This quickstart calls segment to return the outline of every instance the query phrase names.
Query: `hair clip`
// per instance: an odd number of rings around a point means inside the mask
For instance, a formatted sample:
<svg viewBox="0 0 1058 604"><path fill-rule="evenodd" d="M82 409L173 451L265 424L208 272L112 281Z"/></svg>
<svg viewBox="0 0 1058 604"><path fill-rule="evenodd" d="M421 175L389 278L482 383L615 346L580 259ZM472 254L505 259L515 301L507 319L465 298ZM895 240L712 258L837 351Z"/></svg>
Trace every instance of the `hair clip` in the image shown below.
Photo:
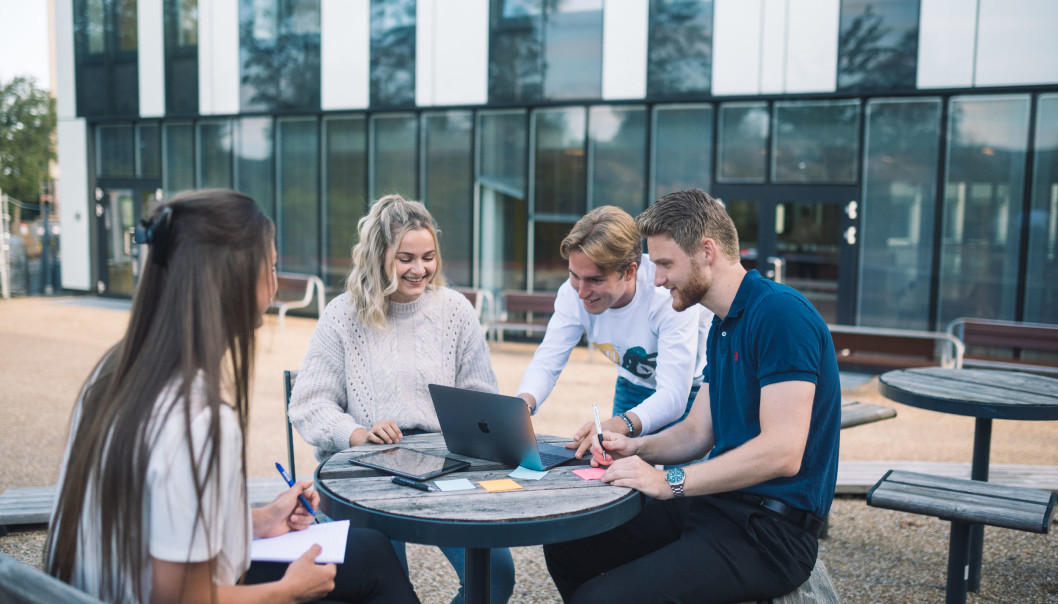
<svg viewBox="0 0 1058 604"><path fill-rule="evenodd" d="M150 256L153 262L161 266L166 266L169 237L169 232L172 216L172 208L168 205L163 207L157 215L151 220L141 219L139 225L134 228L133 241L138 244L146 244L151 246Z"/></svg>

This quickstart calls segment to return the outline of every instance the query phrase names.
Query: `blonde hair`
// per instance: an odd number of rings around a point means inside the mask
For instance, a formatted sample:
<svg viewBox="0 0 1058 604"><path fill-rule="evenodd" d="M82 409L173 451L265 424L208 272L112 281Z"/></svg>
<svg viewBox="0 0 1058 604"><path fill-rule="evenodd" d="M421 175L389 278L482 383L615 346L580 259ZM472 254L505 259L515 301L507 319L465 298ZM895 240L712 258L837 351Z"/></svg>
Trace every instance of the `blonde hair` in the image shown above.
<svg viewBox="0 0 1058 604"><path fill-rule="evenodd" d="M441 254L436 223L422 202L407 200L395 193L381 198L373 204L368 214L358 221L359 240L352 250L352 269L346 283L351 298L350 302L358 320L366 326L378 329L385 329L388 304L388 296L397 290L396 270L393 262L398 246L409 231L420 229L427 229L433 238L436 248L436 259L437 267L427 287L433 289L444 285Z"/></svg>
<svg viewBox="0 0 1058 604"><path fill-rule="evenodd" d="M604 273L624 271L632 263L641 261L642 245L640 236L634 220L627 212L615 206L608 205L596 208L583 217L576 223L560 245L560 251L562 258L567 260L573 251L581 251Z"/></svg>

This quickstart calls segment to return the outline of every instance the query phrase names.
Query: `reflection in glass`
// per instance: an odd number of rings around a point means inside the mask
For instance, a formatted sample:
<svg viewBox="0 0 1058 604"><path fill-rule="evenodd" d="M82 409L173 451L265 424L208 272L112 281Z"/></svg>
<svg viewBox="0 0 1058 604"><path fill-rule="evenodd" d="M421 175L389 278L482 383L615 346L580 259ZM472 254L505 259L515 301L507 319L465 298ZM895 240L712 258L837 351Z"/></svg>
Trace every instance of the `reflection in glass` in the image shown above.
<svg viewBox="0 0 1058 604"><path fill-rule="evenodd" d="M766 103L728 103L720 106L718 141L719 164L717 179L722 182L764 182L769 118Z"/></svg>
<svg viewBox="0 0 1058 604"><path fill-rule="evenodd" d="M590 119L590 138L592 157L592 207L603 205L617 205L634 216L645 208L646 183L644 177L646 161L646 111L643 107L625 106L596 106L591 108Z"/></svg>
<svg viewBox="0 0 1058 604"><path fill-rule="evenodd" d="M709 191L711 186L713 111L711 105L678 105L674 106L657 106L654 112L652 166L654 171L652 196L656 199L669 192L694 188Z"/></svg>
<svg viewBox="0 0 1058 604"><path fill-rule="evenodd" d="M325 167L324 181L326 222L326 241L323 271L325 284L330 291L340 292L344 286L344 281L351 269L351 250L357 239L357 222L366 212L367 170L367 137L366 120L362 117L324 118L323 125L324 129Z"/></svg>
<svg viewBox="0 0 1058 604"><path fill-rule="evenodd" d="M929 329L929 305L932 276L931 269L941 106L939 99L880 99L867 102L866 120L864 180L861 229L858 324L868 326L919 329Z"/></svg>
<svg viewBox="0 0 1058 604"><path fill-rule="evenodd" d="M853 183L857 181L859 114L859 102L854 100L837 101L776 102L774 110L775 114L774 149L772 167L774 182Z"/></svg>
<svg viewBox="0 0 1058 604"><path fill-rule="evenodd" d="M97 126L97 176L105 178L132 178L135 173L135 167L133 133L133 128L131 124L111 124Z"/></svg>
<svg viewBox="0 0 1058 604"><path fill-rule="evenodd" d="M1032 197L1032 207L1029 220L1028 259L1026 275L1024 321L1058 323L1058 228L1058 94L1048 94L1039 96L1037 107L1035 146L1034 179Z"/></svg>
<svg viewBox="0 0 1058 604"><path fill-rule="evenodd" d="M117 47L119 51L135 52L137 49L137 38L138 34L137 19L137 0L111 0L115 2L117 24L116 29Z"/></svg>
<svg viewBox="0 0 1058 604"><path fill-rule="evenodd" d="M538 291L557 291L559 287L569 276L568 262L562 259L559 249L561 242L573 227L573 222L546 222L537 220L534 224L534 239L533 290Z"/></svg>
<svg viewBox="0 0 1058 604"><path fill-rule="evenodd" d="M170 115L177 114L194 114L198 112L198 0L164 0L165 71L166 113Z"/></svg>
<svg viewBox="0 0 1058 604"><path fill-rule="evenodd" d="M648 96L671 96L708 94L711 86L713 0L651 0L648 48L647 89Z"/></svg>
<svg viewBox="0 0 1058 604"><path fill-rule="evenodd" d="M160 126L156 123L142 123L136 125L136 177L156 179L161 177Z"/></svg>
<svg viewBox="0 0 1058 604"><path fill-rule="evenodd" d="M473 119L470 111L449 111L442 113L428 113L423 115L423 137L425 161L423 192L423 200L438 224L445 276L452 285L472 286L473 229L474 223L473 200L472 131Z"/></svg>
<svg viewBox="0 0 1058 604"><path fill-rule="evenodd" d="M201 121L196 124L196 155L198 160L197 183L198 188L232 188L232 137L230 121L226 120Z"/></svg>
<svg viewBox="0 0 1058 604"><path fill-rule="evenodd" d="M828 323L837 323L838 273L840 256L842 207L838 204L826 203L777 203L775 209L776 255L783 260L784 282L801 292L816 308Z"/></svg>
<svg viewBox="0 0 1058 604"><path fill-rule="evenodd" d="M579 99L600 97L602 89L602 43L603 23L602 0L549 0L545 23L544 75L543 90L546 99Z"/></svg>
<svg viewBox="0 0 1058 604"><path fill-rule="evenodd" d="M397 114L395 115L380 115L371 117L373 159L372 189L369 194L370 199L374 201L385 195L396 193L408 199L417 199L417 120L413 114Z"/></svg>
<svg viewBox="0 0 1058 604"><path fill-rule="evenodd" d="M320 0L239 0L240 92L240 104L243 111L263 111L287 109L320 109Z"/></svg>
<svg viewBox="0 0 1058 604"><path fill-rule="evenodd" d="M584 146L585 142L585 109L581 107L540 110L532 114L535 130L534 195L534 213L567 214L583 215L586 211L585 170Z"/></svg>
<svg viewBox="0 0 1058 604"><path fill-rule="evenodd" d="M278 175L278 200L279 214L278 237L279 269L283 271L319 275L319 219L318 154L319 144L316 118L282 118L277 121Z"/></svg>
<svg viewBox="0 0 1058 604"><path fill-rule="evenodd" d="M489 89L489 99L491 103L537 101L543 97L543 0L491 0L490 8Z"/></svg>
<svg viewBox="0 0 1058 604"><path fill-rule="evenodd" d="M962 316L1004 319L1015 319L1018 253L1021 233L1020 212L1023 196L1025 158L1028 130L1029 100L1027 96L979 96L975 97L954 97L950 100L948 163L943 214L938 324L942 326L954 319Z"/></svg>
<svg viewBox="0 0 1058 604"><path fill-rule="evenodd" d="M413 105L415 101L416 43L416 0L371 0L370 27L370 103L372 107L379 106L388 107Z"/></svg>
<svg viewBox="0 0 1058 604"><path fill-rule="evenodd" d="M274 202L274 173L273 126L271 117L245 117L238 120L238 141L237 160L238 164L236 189L252 197L264 213L271 218L275 219Z"/></svg>
<svg viewBox="0 0 1058 604"><path fill-rule="evenodd" d="M919 0L841 0L841 13L838 56L838 90L867 90L912 89L916 87L916 76L918 45Z"/></svg>
<svg viewBox="0 0 1058 604"><path fill-rule="evenodd" d="M526 289L527 211L525 184L527 134L525 110L510 111L487 111L478 113L478 187L480 203L480 258L479 287L491 291L497 301L499 292L505 289Z"/></svg>
<svg viewBox="0 0 1058 604"><path fill-rule="evenodd" d="M740 255L743 266L748 269L758 268L764 271L767 267L758 265L759 233L759 207L757 202L745 200L724 200L728 213L734 222L739 239Z"/></svg>
<svg viewBox="0 0 1058 604"><path fill-rule="evenodd" d="M163 186L166 196L171 196L178 192L194 188L194 181L195 175L193 162L194 152L194 144L192 127L190 123L166 123L163 128Z"/></svg>
<svg viewBox="0 0 1058 604"><path fill-rule="evenodd" d="M135 0L74 0L72 4L74 33L75 79L83 84L76 87L77 115L82 116L139 116L138 76L137 7Z"/></svg>

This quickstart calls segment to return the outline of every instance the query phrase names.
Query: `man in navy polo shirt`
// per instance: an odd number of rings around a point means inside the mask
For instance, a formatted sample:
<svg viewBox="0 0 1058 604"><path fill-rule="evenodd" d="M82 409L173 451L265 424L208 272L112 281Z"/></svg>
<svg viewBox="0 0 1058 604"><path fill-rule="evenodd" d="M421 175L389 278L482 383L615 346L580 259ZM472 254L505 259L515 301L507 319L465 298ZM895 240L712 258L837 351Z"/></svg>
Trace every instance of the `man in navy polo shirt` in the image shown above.
<svg viewBox="0 0 1058 604"><path fill-rule="evenodd" d="M670 289L676 311L701 304L715 313L708 341L707 388L702 388L686 420L656 434L635 438L605 431L605 447L615 460L602 478L613 485L632 487L651 497L638 517L604 534L544 547L547 566L565 602L731 602L768 599L793 591L809 577L817 556L817 536L832 502L836 480L840 418L840 387L833 343L823 318L800 293L740 266L737 232L723 205L698 189L667 194L636 218L657 268L655 284ZM708 452L706 460L666 471L651 464L677 464L699 459ZM597 444L593 449L593 466L605 461Z"/></svg>

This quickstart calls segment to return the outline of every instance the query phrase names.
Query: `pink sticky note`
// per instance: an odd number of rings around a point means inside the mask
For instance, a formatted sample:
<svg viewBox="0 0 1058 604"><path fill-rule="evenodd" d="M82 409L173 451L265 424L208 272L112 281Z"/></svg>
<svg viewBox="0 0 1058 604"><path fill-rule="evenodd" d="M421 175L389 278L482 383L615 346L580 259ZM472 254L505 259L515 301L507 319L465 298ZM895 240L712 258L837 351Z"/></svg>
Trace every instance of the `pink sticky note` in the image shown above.
<svg viewBox="0 0 1058 604"><path fill-rule="evenodd" d="M606 469L598 467L587 467L573 470L573 473L585 480L600 480L605 473Z"/></svg>

